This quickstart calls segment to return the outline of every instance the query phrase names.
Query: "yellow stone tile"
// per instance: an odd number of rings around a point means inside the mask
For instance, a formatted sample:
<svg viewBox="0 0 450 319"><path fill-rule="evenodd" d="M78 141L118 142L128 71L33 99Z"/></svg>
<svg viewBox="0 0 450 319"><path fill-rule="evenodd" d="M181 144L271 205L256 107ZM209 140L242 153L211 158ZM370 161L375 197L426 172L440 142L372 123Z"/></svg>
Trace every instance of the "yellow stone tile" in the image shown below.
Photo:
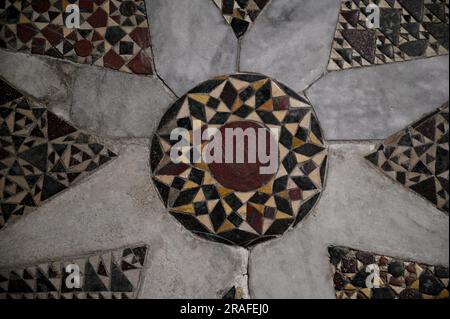
<svg viewBox="0 0 450 319"><path fill-rule="evenodd" d="M216 187L218 192L220 196L221 197L223 198L230 194L234 192L233 190L218 186L219 187Z"/></svg>
<svg viewBox="0 0 450 319"><path fill-rule="evenodd" d="M314 144L321 146L323 146L323 144L320 139L319 139L311 132L310 131L309 137L310 141Z"/></svg>
<svg viewBox="0 0 450 319"><path fill-rule="evenodd" d="M237 111L243 104L241 100L239 99L241 98L237 98L234 103L231 110L233 112Z"/></svg>
<svg viewBox="0 0 450 319"><path fill-rule="evenodd" d="M417 280L409 287L413 289L418 289L420 288L420 284L419 280Z"/></svg>
<svg viewBox="0 0 450 319"><path fill-rule="evenodd" d="M190 189L195 188L200 186L196 183L191 181L187 181L184 186L183 189Z"/></svg>
<svg viewBox="0 0 450 319"><path fill-rule="evenodd" d="M185 205L173 208L171 209L174 211L182 213L186 213L195 214L195 210L193 204L187 204L189 205Z"/></svg>
<svg viewBox="0 0 450 319"><path fill-rule="evenodd" d="M255 91L259 90L259 89L265 85L268 80L269 79L264 79L253 83L253 85L252 85Z"/></svg>
<svg viewBox="0 0 450 319"><path fill-rule="evenodd" d="M277 211L275 219L278 220L291 219L294 217L292 216L287 214L280 211Z"/></svg>
<svg viewBox="0 0 450 319"><path fill-rule="evenodd" d="M449 299L449 291L446 289L445 289L439 294L438 298L441 299Z"/></svg>
<svg viewBox="0 0 450 319"><path fill-rule="evenodd" d="M272 184L274 183L271 182L267 184L259 189L258 190L259 192L267 194L271 194L272 192L272 188L273 188Z"/></svg>
<svg viewBox="0 0 450 319"><path fill-rule="evenodd" d="M222 226L218 229L218 233L222 233L225 232L230 231L236 228L236 226L226 219Z"/></svg>
<svg viewBox="0 0 450 319"><path fill-rule="evenodd" d="M293 148L297 148L302 146L306 143L305 142L295 137L293 138L293 142L292 144Z"/></svg>
<svg viewBox="0 0 450 319"><path fill-rule="evenodd" d="M273 110L273 101L274 100L270 99L268 100L262 105L258 108L258 110L271 111Z"/></svg>

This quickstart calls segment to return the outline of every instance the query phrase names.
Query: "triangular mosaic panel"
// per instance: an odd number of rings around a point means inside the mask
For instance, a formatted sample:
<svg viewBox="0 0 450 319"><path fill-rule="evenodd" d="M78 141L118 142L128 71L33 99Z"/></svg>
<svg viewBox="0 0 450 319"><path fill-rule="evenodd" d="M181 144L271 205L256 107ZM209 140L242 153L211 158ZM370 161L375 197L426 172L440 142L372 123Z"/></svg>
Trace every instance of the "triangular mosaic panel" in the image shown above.
<svg viewBox="0 0 450 319"><path fill-rule="evenodd" d="M149 35L149 30L144 1L100 0L25 0L19 1L5 0L0 2L0 46L11 50L24 51L74 61L72 62L91 64L131 73L142 74L152 74L152 62ZM66 12L67 6L72 4L77 5L80 13L80 28L70 28L66 26L71 11Z"/></svg>
<svg viewBox="0 0 450 319"><path fill-rule="evenodd" d="M333 275L333 281L337 299L449 299L449 271L448 267L440 266L432 266L412 261L407 261L363 251L355 250L349 248L333 246L329 248L329 252ZM372 271L377 268L378 270Z"/></svg>
<svg viewBox="0 0 450 319"><path fill-rule="evenodd" d="M69 187L117 156L93 137L77 129L54 114L44 106L31 103L27 98L4 82L0 80L0 229L10 222L33 210L43 202Z"/></svg>
<svg viewBox="0 0 450 319"><path fill-rule="evenodd" d="M237 38L243 37L250 28L266 6L268 5L271 0L213 0L218 7L221 11L226 21L232 28Z"/></svg>
<svg viewBox="0 0 450 319"><path fill-rule="evenodd" d="M324 186L327 164L327 149L322 136L321 130L312 106L305 96L300 96L285 86L274 80L258 74L242 73L228 76L222 76L202 83L177 101L163 117L152 143L151 164L154 182L165 204L171 212L187 229L204 238L222 243L249 246L280 236L291 226L299 223L315 205ZM278 142L279 156L279 168L277 173L261 181L261 175L248 174L247 167L236 169L227 168L221 171L221 181L212 171L212 166L203 162L191 164L174 164L170 157L171 149L177 142L170 139L170 134L174 128L184 128L189 130L192 137L193 120L199 120L202 124L202 131L207 128L220 129L227 125L246 122L252 122L267 128L277 128L281 131ZM185 149L183 154L198 154L199 150L192 145L192 141L186 141L190 146Z"/></svg>
<svg viewBox="0 0 450 319"><path fill-rule="evenodd" d="M447 102L439 110L415 123L407 128L388 138L378 147L376 152L367 156L367 159L385 173L389 177L417 193L432 203L438 208L449 215L449 106Z"/></svg>
<svg viewBox="0 0 450 319"><path fill-rule="evenodd" d="M449 53L449 0L379 0L375 1L363 0L343 0L340 12L328 68L330 70L338 70L406 61L414 59L444 55ZM367 27L367 8L368 4L377 4L380 9L380 27L371 29Z"/></svg>
<svg viewBox="0 0 450 319"><path fill-rule="evenodd" d="M25 267L19 267L12 269L0 270L0 299L129 299L136 298L143 275L143 270L146 261L148 249L145 245L93 254L89 256L75 257L61 261L42 263ZM74 277L79 272L79 278ZM74 271L77 267L80 272Z"/></svg>

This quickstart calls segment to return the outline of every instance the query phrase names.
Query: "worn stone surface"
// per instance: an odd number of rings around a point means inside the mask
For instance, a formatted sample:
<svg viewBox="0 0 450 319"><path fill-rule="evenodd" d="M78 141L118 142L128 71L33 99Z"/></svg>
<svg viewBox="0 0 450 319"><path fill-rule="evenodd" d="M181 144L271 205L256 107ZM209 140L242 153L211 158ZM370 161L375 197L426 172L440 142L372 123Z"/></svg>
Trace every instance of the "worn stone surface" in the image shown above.
<svg viewBox="0 0 450 319"><path fill-rule="evenodd" d="M448 265L449 255L449 222L447 216L413 193L402 188L374 169L371 168L364 158L375 146L375 144L333 144L330 148L330 163L327 186L314 214L282 238L256 247L251 251L250 266L250 291L253 298L335 298L331 271L327 248L330 244L346 246L354 248L431 264L439 264Z"/></svg>
<svg viewBox="0 0 450 319"><path fill-rule="evenodd" d="M114 137L149 137L155 129L161 117L175 97L167 90L156 77L145 77L86 66L81 66L76 73L73 88L73 99L71 113L71 118L78 126L92 131L99 135Z"/></svg>
<svg viewBox="0 0 450 319"><path fill-rule="evenodd" d="M151 32L154 57L157 72L165 82L177 95L181 95L199 83L214 76L234 72L237 58L237 41L231 29L226 23L213 1L197 0L184 1L174 0L146 0Z"/></svg>
<svg viewBox="0 0 450 319"><path fill-rule="evenodd" d="M16 88L31 96L41 102L47 104L49 108L59 115L67 119L69 116L69 109L70 87L71 79L69 75L77 68L69 63L63 63L50 58L44 58L22 53L0 50L0 77L2 77Z"/></svg>
<svg viewBox="0 0 450 319"><path fill-rule="evenodd" d="M278 0L272 2L263 12L243 40L240 59L240 70L245 71L257 71L274 77L298 91L303 90L326 71L341 0L328 0L324 1L308 0Z"/></svg>
<svg viewBox="0 0 450 319"><path fill-rule="evenodd" d="M328 74L309 89L307 94L318 115L322 125L326 139L383 139L405 127L418 119L423 115L431 112L449 99L449 67L448 56L440 57L346 71L333 72Z"/></svg>
<svg viewBox="0 0 450 319"><path fill-rule="evenodd" d="M53 260L66 256L73 256L142 243L150 246L147 268L141 294L142 298L217 298L224 289L233 285L237 277L246 273L247 251L209 242L197 238L185 230L166 212L151 183L149 169L149 153L147 145L128 144L116 148L120 155L117 159L104 168L101 173L90 176L87 180L43 206L37 211L0 232L0 268L4 268L46 260Z"/></svg>

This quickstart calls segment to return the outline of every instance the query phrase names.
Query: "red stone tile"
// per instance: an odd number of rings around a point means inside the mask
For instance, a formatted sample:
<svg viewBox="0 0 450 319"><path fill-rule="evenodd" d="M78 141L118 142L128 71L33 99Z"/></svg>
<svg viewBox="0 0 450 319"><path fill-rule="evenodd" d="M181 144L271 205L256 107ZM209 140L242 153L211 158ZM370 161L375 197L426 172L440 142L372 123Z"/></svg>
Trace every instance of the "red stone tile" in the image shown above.
<svg viewBox="0 0 450 319"><path fill-rule="evenodd" d="M78 3L79 6L82 12L93 12L94 4L92 0L79 0Z"/></svg>
<svg viewBox="0 0 450 319"><path fill-rule="evenodd" d="M87 22L94 28L96 28L107 27L108 15L102 8L98 8L87 20Z"/></svg>
<svg viewBox="0 0 450 319"><path fill-rule="evenodd" d="M103 58L103 65L106 67L117 70L121 68L124 64L125 63L124 59L111 49Z"/></svg>
<svg viewBox="0 0 450 319"><path fill-rule="evenodd" d="M30 41L35 35L39 33L38 29L34 26L32 24L26 23L28 24L21 24L17 25L17 36L22 42L26 43Z"/></svg>
<svg viewBox="0 0 450 319"><path fill-rule="evenodd" d="M49 10L51 6L51 4L49 0L32 0L32 6L33 10L39 13L43 13Z"/></svg>
<svg viewBox="0 0 450 319"><path fill-rule="evenodd" d="M64 38L63 31L62 27L53 24L49 24L48 26L44 28L41 32L50 43L54 46L58 45Z"/></svg>
<svg viewBox="0 0 450 319"><path fill-rule="evenodd" d="M66 38L67 40L78 41L78 35L77 31L74 31L70 33Z"/></svg>
<svg viewBox="0 0 450 319"><path fill-rule="evenodd" d="M164 175L175 176L180 174L187 170L190 166L186 164L182 163L177 164L171 163L169 163L169 164L159 170L158 173L160 175Z"/></svg>
<svg viewBox="0 0 450 319"><path fill-rule="evenodd" d="M45 51L45 46L46 40L42 38L34 38L32 42L32 47L31 51L34 55L35 54L43 55Z"/></svg>
<svg viewBox="0 0 450 319"><path fill-rule="evenodd" d="M110 1L109 6L109 13L110 15L116 13L118 9L112 1Z"/></svg>
<svg viewBox="0 0 450 319"><path fill-rule="evenodd" d="M245 151L244 158L244 163L236 163L236 158L234 159L234 163L225 163L225 138L223 138L223 146L222 151L223 155L223 159L222 163L212 163L208 165L212 174L221 185L227 188L243 192L255 190L263 186L271 180L275 174L260 174L260 168L262 165L258 160L254 163L248 163L248 147L245 146L249 143L246 140L244 147ZM226 129L229 128L233 129L240 128L244 130L251 128L257 130L264 127L259 123L247 121L241 121L225 124L220 130L223 137L225 136ZM271 136L268 130L266 144L267 148L266 153L269 154L270 140ZM233 153L236 153L236 140L234 140L233 145L234 149Z"/></svg>
<svg viewBox="0 0 450 319"><path fill-rule="evenodd" d="M127 65L133 73L138 74L149 74L147 75L153 74L152 65L152 61L150 57L144 51L140 51L138 55L131 60Z"/></svg>
<svg viewBox="0 0 450 319"><path fill-rule="evenodd" d="M274 110L287 110L290 106L290 102L288 97L277 97L273 99L273 102Z"/></svg>
<svg viewBox="0 0 450 319"><path fill-rule="evenodd" d="M293 189L289 191L289 198L294 201L297 201L302 199L302 191L299 189Z"/></svg>
<svg viewBox="0 0 450 319"><path fill-rule="evenodd" d="M84 39L79 41L75 44L75 51L77 54L77 55L81 57L85 57L89 56L92 52L93 47L90 41Z"/></svg>
<svg viewBox="0 0 450 319"><path fill-rule="evenodd" d="M247 223L260 234L264 233L263 232L263 217L261 213L254 207L250 204L247 204Z"/></svg>
<svg viewBox="0 0 450 319"><path fill-rule="evenodd" d="M130 33L130 37L142 48L144 49L150 47L150 41L149 30L148 28L144 28L138 27Z"/></svg>
<svg viewBox="0 0 450 319"><path fill-rule="evenodd" d="M91 41L94 42L99 41L103 41L104 39L104 37L100 34L98 32L94 31L94 33L93 33Z"/></svg>

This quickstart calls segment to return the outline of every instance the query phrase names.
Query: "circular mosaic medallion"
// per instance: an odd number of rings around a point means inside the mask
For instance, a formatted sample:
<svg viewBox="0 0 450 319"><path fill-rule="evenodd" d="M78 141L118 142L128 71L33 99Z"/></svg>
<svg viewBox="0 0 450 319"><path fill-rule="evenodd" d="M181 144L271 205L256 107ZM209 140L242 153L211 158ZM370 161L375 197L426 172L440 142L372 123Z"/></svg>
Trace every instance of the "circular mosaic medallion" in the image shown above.
<svg viewBox="0 0 450 319"><path fill-rule="evenodd" d="M248 247L279 236L306 217L319 199L325 180L327 164L327 150L314 110L306 97L297 94L279 82L259 74L241 73L236 75L221 76L202 83L175 102L165 114L152 141L151 158L152 177L159 194L172 215L188 229L201 237L223 243Z"/></svg>

